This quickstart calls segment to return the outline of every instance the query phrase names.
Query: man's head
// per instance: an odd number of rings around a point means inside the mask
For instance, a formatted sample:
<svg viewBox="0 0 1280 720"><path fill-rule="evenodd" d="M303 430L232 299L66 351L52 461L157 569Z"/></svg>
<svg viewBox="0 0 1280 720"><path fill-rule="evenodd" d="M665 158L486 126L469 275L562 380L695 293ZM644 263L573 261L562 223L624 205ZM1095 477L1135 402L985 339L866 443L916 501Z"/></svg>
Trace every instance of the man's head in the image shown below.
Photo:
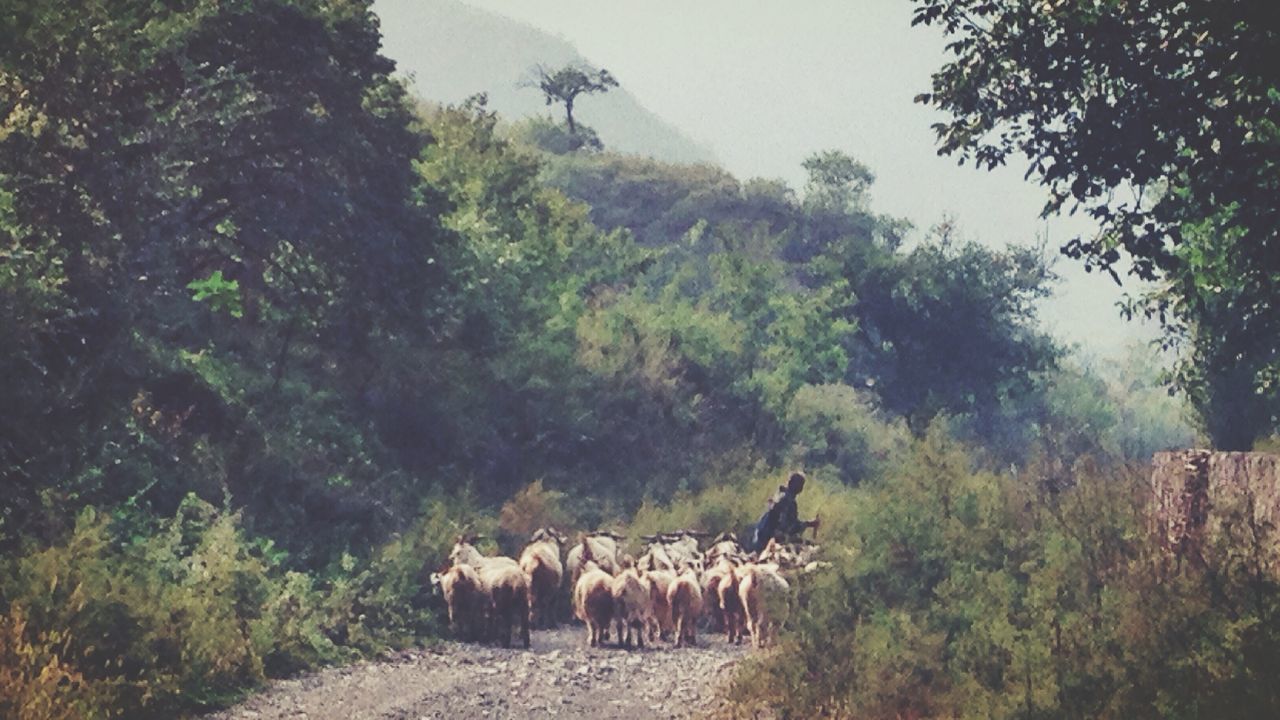
<svg viewBox="0 0 1280 720"><path fill-rule="evenodd" d="M787 485L788 491L792 494L798 494L803 490L805 483L805 477L801 472L796 472L791 475Z"/></svg>

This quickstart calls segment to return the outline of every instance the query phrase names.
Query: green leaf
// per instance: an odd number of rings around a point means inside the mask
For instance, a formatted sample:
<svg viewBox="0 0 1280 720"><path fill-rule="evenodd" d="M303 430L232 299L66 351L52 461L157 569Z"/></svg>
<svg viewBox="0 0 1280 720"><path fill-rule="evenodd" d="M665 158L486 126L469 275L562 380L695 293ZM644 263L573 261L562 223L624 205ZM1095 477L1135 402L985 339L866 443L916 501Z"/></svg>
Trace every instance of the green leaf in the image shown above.
<svg viewBox="0 0 1280 720"><path fill-rule="evenodd" d="M206 279L193 281L186 286L189 290L193 291L192 299L198 302L207 302L215 312L226 312L236 318L244 317L243 305L238 281L225 279L221 270L216 270Z"/></svg>

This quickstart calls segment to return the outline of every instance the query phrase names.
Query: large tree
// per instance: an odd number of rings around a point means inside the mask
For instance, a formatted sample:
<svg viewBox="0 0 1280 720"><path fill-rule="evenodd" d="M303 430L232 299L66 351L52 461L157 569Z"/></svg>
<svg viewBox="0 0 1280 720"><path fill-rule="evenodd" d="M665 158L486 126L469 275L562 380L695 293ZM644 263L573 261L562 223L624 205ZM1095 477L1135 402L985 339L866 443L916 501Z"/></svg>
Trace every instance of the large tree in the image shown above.
<svg viewBox="0 0 1280 720"><path fill-rule="evenodd" d="M1123 257L1137 277L1159 281L1158 289L1128 307L1162 320L1170 343L1185 348L1176 378L1192 395L1216 446L1243 449L1275 424L1280 356L1280 136L1276 121L1280 87L1280 6L1269 0L1079 2L1072 0L916 0L915 23L940 26L949 36L950 60L934 75L932 91L918 98L951 115L936 127L942 151L991 169L1021 154L1052 195L1045 212L1084 209L1102 228L1096 236L1073 239L1063 250L1113 274Z"/></svg>
<svg viewBox="0 0 1280 720"><path fill-rule="evenodd" d="M579 96L606 92L619 85L617 81L607 69L595 70L575 64L570 64L560 68L552 68L543 64L537 64L530 70L530 78L524 84L542 91L546 105L559 104L564 107L567 130L572 139L579 136L579 128L574 117L574 107Z"/></svg>
<svg viewBox="0 0 1280 720"><path fill-rule="evenodd" d="M245 449L255 432L279 429L248 414L239 426L215 415L242 411L249 377L279 380L303 349L326 351L326 364L311 376L358 377L353 368L369 364L373 337L421 329L443 276L431 259L446 250L430 192L422 188L412 162L427 144L389 61L380 55L376 22L366 3L275 0L248 4L77 1L53 4L27 1L0 15L0 276L0 439L0 539L15 525L33 522L38 507L162 497L175 503L190 486L155 478L194 476L165 436L136 453L130 422L164 426L165 433L235 432L243 441L227 465L227 485L256 492ZM234 397L215 399L190 369L200 359L236 368ZM283 470L260 464L279 490L288 487ZM337 464L354 454L336 451Z"/></svg>

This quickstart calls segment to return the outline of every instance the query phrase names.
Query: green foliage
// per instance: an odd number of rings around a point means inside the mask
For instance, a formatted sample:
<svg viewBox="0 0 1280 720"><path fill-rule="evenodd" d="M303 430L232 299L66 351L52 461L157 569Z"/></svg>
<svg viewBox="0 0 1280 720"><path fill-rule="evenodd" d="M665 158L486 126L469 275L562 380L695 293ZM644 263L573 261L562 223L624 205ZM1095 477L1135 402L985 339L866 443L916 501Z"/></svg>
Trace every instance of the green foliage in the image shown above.
<svg viewBox="0 0 1280 720"><path fill-rule="evenodd" d="M1186 222L1181 228L1181 242L1172 253L1178 262L1178 271L1167 271L1165 281L1126 308L1131 315L1143 311L1149 316L1167 312L1171 317L1169 334L1164 338L1164 347L1181 351L1170 378L1184 392L1198 412L1200 424L1217 448L1249 450L1257 438L1276 428L1280 420L1280 388L1273 380L1280 367L1280 351L1271 340L1267 314L1275 310L1250 308L1255 290L1246 278L1255 270L1244 265L1255 261L1238 248L1250 244L1254 238L1232 223L1237 209L1215 210L1201 222Z"/></svg>
<svg viewBox="0 0 1280 720"><path fill-rule="evenodd" d="M456 531L454 519L465 511L465 501L438 495L431 498L412 528L363 559L343 555L322 577L284 569L285 554L268 541L251 541L242 530L240 514L223 511L190 496L173 518L138 528L136 520L114 519L86 510L67 540L7 562L0 580L0 598L10 609L1 625L0 676L16 717L53 718L64 706L76 716L171 717L182 710L221 705L269 676L280 676L437 634L439 625L428 595L427 575L447 553Z"/></svg>
<svg viewBox="0 0 1280 720"><path fill-rule="evenodd" d="M626 228L646 246L664 246L682 238L701 220L714 227L725 222L743 228L764 222L772 234L784 231L793 219L795 204L793 193L784 186L770 185L762 181L750 181L744 186L722 169L711 165L675 165L637 156L602 153L590 155L581 154L549 158L543 175L545 182L589 206L593 222L605 229Z"/></svg>
<svg viewBox="0 0 1280 720"><path fill-rule="evenodd" d="M1092 4L917 0L914 22L942 27L948 35L951 58L933 77L933 91L918 97L950 115L935 127L943 151L992 169L1020 153L1053 196L1044 212L1084 208L1103 228L1094 238L1074 238L1062 250L1108 272L1125 256L1138 277L1159 281L1158 289L1133 302L1127 311L1158 319L1165 328L1167 344L1184 350L1175 380L1191 397L1217 447L1246 451L1255 439L1273 429L1280 414L1280 388L1273 381L1280 366L1280 308L1275 301L1280 268L1280 213L1274 200L1279 172L1280 131L1275 121L1280 82L1270 59L1280 41L1280 16L1268 5L1251 2L1203 3L1187 6L1155 2Z"/></svg>
<svg viewBox="0 0 1280 720"><path fill-rule="evenodd" d="M577 524L570 516L564 492L546 489L541 480L536 480L514 495L503 505L498 518L498 527L508 536L520 543L526 542L535 530L542 528L555 528L562 532L566 532Z"/></svg>
<svg viewBox="0 0 1280 720"><path fill-rule="evenodd" d="M563 155L583 151L602 151L604 146L595 130L579 122L576 125L574 134L569 132L566 125L558 124L547 118L534 116L523 121L513 129L513 135L521 142L548 154Z"/></svg>
<svg viewBox="0 0 1280 720"><path fill-rule="evenodd" d="M84 677L84 692L91 702L116 714L166 716L180 705L213 703L261 680L263 670L248 630L269 590L265 566L243 541L235 515L218 513L212 507L193 499L152 535L120 540L113 535L109 519L86 510L68 541L19 559L2 586L4 599L38 627L65 637L65 657Z"/></svg>
<svg viewBox="0 0 1280 720"><path fill-rule="evenodd" d="M18 340L0 350L7 379L0 418L0 479L13 490L0 500L1 542L12 546L20 532L55 539L82 506L134 502L170 513L188 489L216 499L223 489L262 488L251 476L282 478L280 490L298 499L328 502L335 493L310 487L298 455L274 454L262 435L279 426L259 419L288 413L274 391L302 384L345 411L367 371L366 349L378 336L418 334L439 322L443 274L426 259L448 243L433 214L438 197L422 188L411 161L427 144L386 59L378 55L376 24L366 4L279 1L256 5L180 5L157 11L147 3L80 2L54 7L36 3L6 15L0 69L4 130L0 134L0 237L7 261L0 282L0 325ZM192 357L236 379L219 394L184 357ZM156 477L181 467L199 467L192 482L170 492ZM218 313L195 313L192 291ZM329 438L308 437L301 444L327 446Z"/></svg>
<svg viewBox="0 0 1280 720"><path fill-rule="evenodd" d="M775 716L1023 718L1252 717L1275 714L1280 700L1264 681L1280 648L1280 637L1269 625L1280 595L1274 584L1257 582L1258 548L1227 539L1211 551L1208 568L1177 571L1146 527L1146 468L1099 470L1078 462L1068 489L1046 493L1028 478L982 472L967 453L936 429L915 445L910 458L884 481L870 483L837 500L852 508L853 554L837 561L838 570L805 589L803 608L780 652L749 661L727 694L737 702L739 715L766 709Z"/></svg>
<svg viewBox="0 0 1280 720"><path fill-rule="evenodd" d="M809 156L802 164L809 177L805 200L817 207L829 210L844 211L856 207L865 200L865 195L876 178L867 166L840 150L829 150Z"/></svg>
<svg viewBox="0 0 1280 720"><path fill-rule="evenodd" d="M1116 365L1102 371L1115 406L1116 424L1103 436L1115 440L1114 453L1127 460L1146 462L1155 451L1199 446L1192 422L1194 414L1185 397L1171 394L1166 384L1161 381L1161 372L1147 346L1133 345Z"/></svg>
<svg viewBox="0 0 1280 720"><path fill-rule="evenodd" d="M1059 350L1035 325L1035 301L1046 295L1052 278L1038 249L1017 247L995 252L973 242L956 242L953 228L943 225L930 238L903 254L879 243L850 239L834 244L815 260L817 276L853 288L855 297L836 312L857 321L857 333L850 340L853 358L845 380L855 386L872 383L887 409L902 415L917 433L940 413L995 416L1002 402L1032 393L1031 376L1056 364Z"/></svg>
<svg viewBox="0 0 1280 720"><path fill-rule="evenodd" d="M244 312L238 281L225 279L221 270L217 270L206 279L189 282L186 288L193 292L192 299L198 302L207 301L213 310L220 312L225 312L236 318L243 318Z"/></svg>
<svg viewBox="0 0 1280 720"><path fill-rule="evenodd" d="M650 160L608 154L550 159L544 172L547 182L590 204L593 221L606 228L628 228L641 242L661 249L648 284L665 298L676 292L696 306L727 312L741 324L744 342L735 388L781 418L791 396L803 383L841 383L873 389L890 413L904 415L917 431L940 413L980 416L984 440L996 440L1006 405L1038 393L1030 377L1055 365L1060 351L1036 326L1035 303L1047 294L1053 278L1039 249L1030 247L993 251L975 242L957 240L955 228L945 222L912 248L902 246L907 224L872 214L867 208L872 173L844 152L827 151L805 161L812 177L803 204L783 185L756 180L743 184L715 168L670 166Z"/></svg>
<svg viewBox="0 0 1280 720"><path fill-rule="evenodd" d="M109 711L86 685L84 677L65 661L71 640L64 632L46 629L29 634L28 619L21 607L13 605L6 616L0 617L0 710L6 718L17 720L70 720L91 716L109 716Z"/></svg>
<svg viewBox="0 0 1280 720"><path fill-rule="evenodd" d="M844 385L804 385L793 395L784 419L784 428L790 447L789 453L800 466L829 468L844 484L855 485L867 480L883 477L901 458L910 437L903 423L887 421L876 409L872 395Z"/></svg>

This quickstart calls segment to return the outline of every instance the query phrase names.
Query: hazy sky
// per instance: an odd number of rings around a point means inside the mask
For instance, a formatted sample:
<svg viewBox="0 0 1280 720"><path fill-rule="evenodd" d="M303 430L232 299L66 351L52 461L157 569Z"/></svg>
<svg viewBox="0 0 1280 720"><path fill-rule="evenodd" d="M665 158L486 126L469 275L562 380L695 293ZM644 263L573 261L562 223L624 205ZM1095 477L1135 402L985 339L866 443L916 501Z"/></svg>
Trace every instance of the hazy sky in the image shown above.
<svg viewBox="0 0 1280 720"><path fill-rule="evenodd" d="M874 210L910 219L922 231L949 213L958 221L963 235L994 245L1031 242L1046 234L1053 250L1075 234L1091 232L1091 225L1082 217L1040 220L1045 191L1024 179L1021 163L991 173L957 165L953 158L937 157L931 124L941 116L912 101L916 94L929 90L929 74L945 60L941 34L910 26L912 4L907 0L806 0L799 2L752 0L652 0L628 3L587 0L466 0L469 4L523 21L569 40L593 63L607 68L647 107L711 149L738 177L781 177L797 187L804 185L800 161L816 150L839 148L867 163L879 178L872 190ZM1123 293L1107 276L1085 273L1078 263L1061 256L1055 268L1065 278L1042 314L1047 326L1063 338L1103 355L1112 355L1132 337L1147 337L1150 331L1122 321L1114 305Z"/></svg>

